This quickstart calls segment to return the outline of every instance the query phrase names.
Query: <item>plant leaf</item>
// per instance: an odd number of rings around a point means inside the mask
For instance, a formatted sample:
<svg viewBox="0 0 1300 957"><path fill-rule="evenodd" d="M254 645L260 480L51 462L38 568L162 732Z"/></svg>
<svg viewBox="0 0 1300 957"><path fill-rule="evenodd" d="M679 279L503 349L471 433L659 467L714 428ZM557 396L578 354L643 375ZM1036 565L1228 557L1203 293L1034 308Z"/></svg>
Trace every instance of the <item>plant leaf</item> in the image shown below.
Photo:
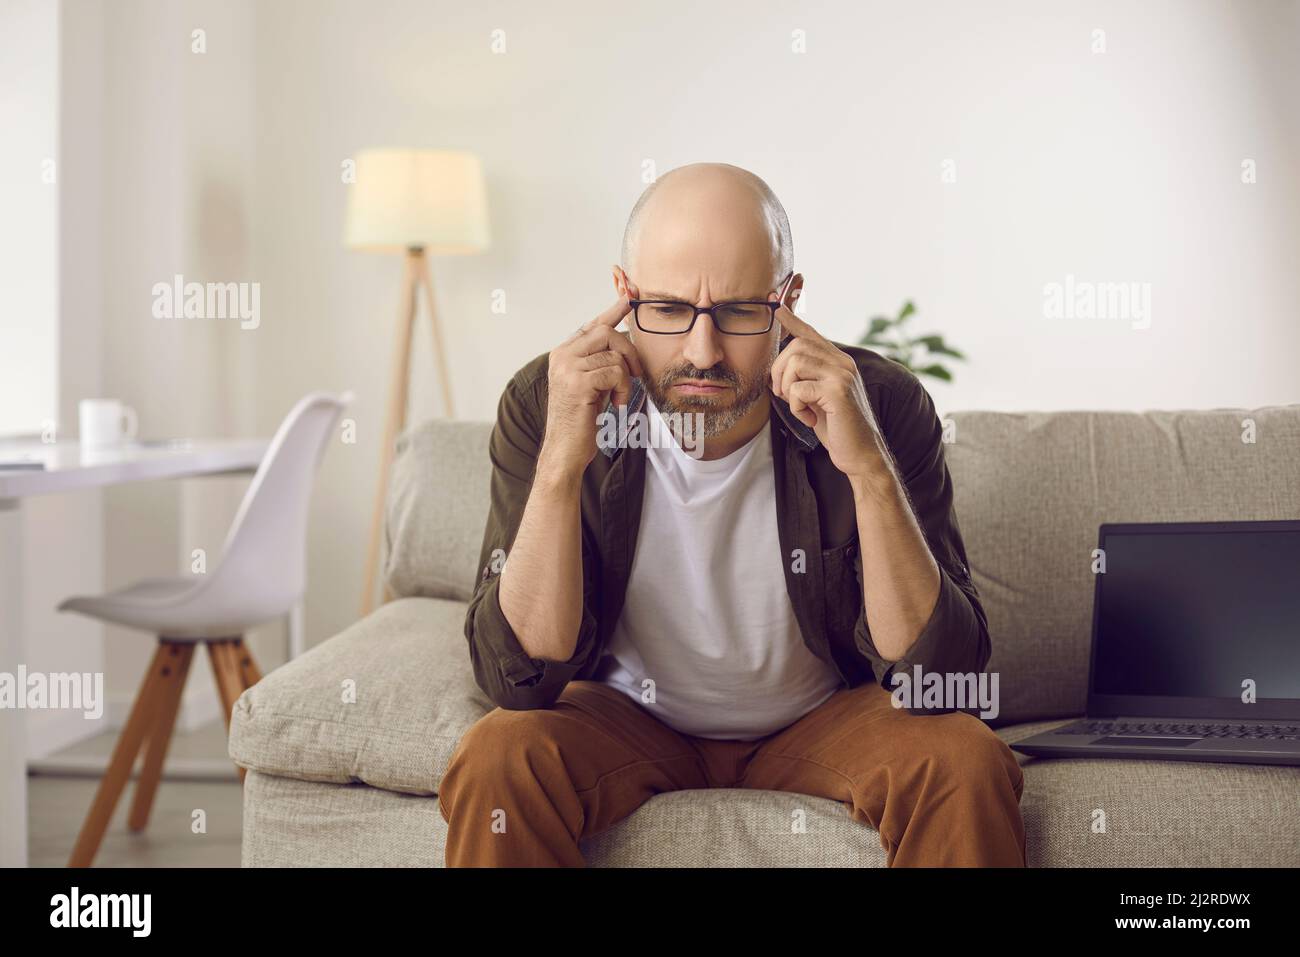
<svg viewBox="0 0 1300 957"><path fill-rule="evenodd" d="M919 375L929 375L935 378L950 382L952 381L952 375L944 366L937 364L932 364L912 370Z"/></svg>
<svg viewBox="0 0 1300 957"><path fill-rule="evenodd" d="M915 312L915 306L911 300L906 300L902 307L896 321L901 321L911 315Z"/></svg>
<svg viewBox="0 0 1300 957"><path fill-rule="evenodd" d="M945 343L941 335L935 334L915 338L910 341L914 344L923 344L931 352L936 354L945 355L964 360L965 356L961 352Z"/></svg>

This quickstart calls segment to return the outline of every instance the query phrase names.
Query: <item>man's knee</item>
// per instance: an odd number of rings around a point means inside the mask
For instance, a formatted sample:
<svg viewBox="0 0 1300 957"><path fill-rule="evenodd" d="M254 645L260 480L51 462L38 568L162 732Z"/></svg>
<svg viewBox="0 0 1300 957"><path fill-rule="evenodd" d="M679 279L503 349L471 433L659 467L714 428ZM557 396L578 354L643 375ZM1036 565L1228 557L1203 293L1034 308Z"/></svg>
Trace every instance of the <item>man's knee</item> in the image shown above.
<svg viewBox="0 0 1300 957"><path fill-rule="evenodd" d="M535 765L529 753L538 751L539 745L547 740L553 712L542 710L511 710L495 708L477 721L462 735L453 752L438 787L438 803L441 816L450 826L452 813L457 806L475 806L490 794L490 801L503 800L515 777Z"/></svg>
<svg viewBox="0 0 1300 957"><path fill-rule="evenodd" d="M916 721L925 723L919 727L927 732L925 744L918 750L925 757L928 769L955 783L976 786L1009 782L1018 799L1023 789L1023 773L1012 749L984 722L970 714L957 712L941 716L917 716Z"/></svg>
<svg viewBox="0 0 1300 957"><path fill-rule="evenodd" d="M489 780L500 777L504 773L528 765L521 758L541 750L556 750L557 726L557 713L551 709L511 710L497 707L476 721L462 736L451 755L444 779Z"/></svg>

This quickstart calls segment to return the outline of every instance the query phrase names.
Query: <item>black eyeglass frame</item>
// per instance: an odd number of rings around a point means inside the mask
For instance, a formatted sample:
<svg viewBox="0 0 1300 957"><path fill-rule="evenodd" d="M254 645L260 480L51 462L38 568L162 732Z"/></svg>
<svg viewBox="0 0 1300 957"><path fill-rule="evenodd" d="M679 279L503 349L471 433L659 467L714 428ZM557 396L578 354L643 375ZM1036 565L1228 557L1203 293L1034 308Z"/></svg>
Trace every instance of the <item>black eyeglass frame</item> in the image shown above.
<svg viewBox="0 0 1300 957"><path fill-rule="evenodd" d="M708 313L717 328L716 318L713 314L714 310L723 306L740 305L767 305L770 309L769 324L763 330L756 332L727 332L719 328L719 334L734 336L744 336L763 335L770 332L775 321L775 313L782 305L795 272L792 270L782 282L777 301L773 302L769 299L757 300L728 300L709 307L701 307L679 300L630 299L629 304L632 309L635 323L640 331L654 335L685 335L691 332L701 313ZM683 330L675 332L667 332L647 329L640 323L638 307L643 304L660 304L689 306L695 310L688 326Z"/></svg>

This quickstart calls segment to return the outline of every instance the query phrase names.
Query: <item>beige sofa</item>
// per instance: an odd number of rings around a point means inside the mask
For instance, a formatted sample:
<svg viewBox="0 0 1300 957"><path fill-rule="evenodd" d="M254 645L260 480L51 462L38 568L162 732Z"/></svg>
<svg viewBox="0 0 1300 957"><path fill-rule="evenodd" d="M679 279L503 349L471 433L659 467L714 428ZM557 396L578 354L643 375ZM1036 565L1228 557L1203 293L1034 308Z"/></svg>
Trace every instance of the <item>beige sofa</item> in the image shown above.
<svg viewBox="0 0 1300 957"><path fill-rule="evenodd" d="M442 866L446 828L435 799L441 775L462 733L493 706L473 681L463 628L487 508L489 424L433 421L403 434L389 500L387 581L400 597L266 677L239 698L231 723L230 755L246 769L242 857L245 866ZM989 724L1009 743L1082 713L1086 696L1092 587L1090 562L1100 522L1300 518L1300 405L1243 410L1171 412L954 413L947 451L969 563L989 617L995 670L1001 675L1001 714ZM1031 866L1300 866L1300 768L1163 761L1030 759L1022 756L1027 782L1022 801ZM886 859L876 831L851 819L841 803L792 793L717 789L660 794L611 829L584 842L585 858L595 866L678 865L883 866ZM806 811L807 832L790 834L791 811ZM1093 832L1094 809L1105 810L1105 832Z"/></svg>

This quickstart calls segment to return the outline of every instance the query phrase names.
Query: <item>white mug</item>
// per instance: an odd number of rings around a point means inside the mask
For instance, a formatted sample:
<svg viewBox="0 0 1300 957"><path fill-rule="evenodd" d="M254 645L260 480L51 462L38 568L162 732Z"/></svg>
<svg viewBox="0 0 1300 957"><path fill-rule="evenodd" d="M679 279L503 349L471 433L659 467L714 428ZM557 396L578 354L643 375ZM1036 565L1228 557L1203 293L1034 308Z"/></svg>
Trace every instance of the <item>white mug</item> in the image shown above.
<svg viewBox="0 0 1300 957"><path fill-rule="evenodd" d="M114 399L83 399L79 404L80 440L82 446L95 448L110 447L135 440L138 429L138 418L135 410Z"/></svg>

